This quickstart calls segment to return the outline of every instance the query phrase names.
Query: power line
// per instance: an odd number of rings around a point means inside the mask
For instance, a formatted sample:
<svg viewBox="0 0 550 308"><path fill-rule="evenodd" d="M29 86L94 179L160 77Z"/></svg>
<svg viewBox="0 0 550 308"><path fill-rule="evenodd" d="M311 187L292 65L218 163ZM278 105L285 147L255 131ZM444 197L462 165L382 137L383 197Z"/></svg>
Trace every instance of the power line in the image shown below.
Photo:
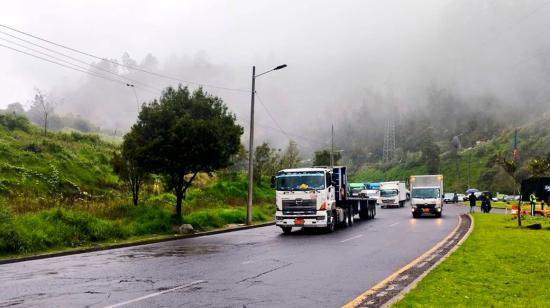
<svg viewBox="0 0 550 308"><path fill-rule="evenodd" d="M259 101L262 106L268 115L275 124L288 138L290 140L292 139L288 134L280 125L278 122L272 115L267 107L263 102L263 101L257 92L255 94Z"/></svg>
<svg viewBox="0 0 550 308"><path fill-rule="evenodd" d="M81 72L100 78L104 79L121 84L125 86L129 85L126 82L119 80L107 77L103 75L96 74L86 70L83 70L67 65L45 58L26 52L18 49L14 48L1 44L0 43L0 47L3 47L23 54L49 62L70 69Z"/></svg>
<svg viewBox="0 0 550 308"><path fill-rule="evenodd" d="M192 81L186 80L179 78L150 71L141 68L119 63L115 61L111 60L86 52L57 43L17 29L1 24L0 23L0 27L2 27L18 33L26 35L35 39L40 40L59 47L67 49L71 51L85 55L99 60L108 62L112 64L130 69L140 71L152 75L163 78L204 87L219 89L230 91L250 93L249 90L240 89L214 85Z"/></svg>
<svg viewBox="0 0 550 308"><path fill-rule="evenodd" d="M162 90L125 76L122 76L117 73L101 67L97 65L91 64L74 57L68 55L57 51L32 42L18 37L10 34L3 31L0 31L3 34L32 45L62 56L77 62L83 64L90 66L94 68L116 76L122 79L127 80L135 84L139 84L159 92L162 92ZM72 65L78 66L70 62L53 56L48 54L18 43L0 37L0 40L3 40L12 44L35 52ZM83 69L88 69L87 67Z"/></svg>
<svg viewBox="0 0 550 308"><path fill-rule="evenodd" d="M34 52L51 58L62 63L64 63L76 68L90 72L88 67L84 67L65 60L61 58L56 57L40 51L6 39L0 37L0 40L2 40ZM96 67L98 69L117 76L117 77L127 79L128 81L136 83L154 90L159 93L163 91L155 88L129 78L125 78L115 73L108 70ZM127 84L129 83L124 81L124 80L118 80ZM99 74L95 73L97 77L98 76L104 76ZM88 63L82 61L78 61L86 64ZM39 58L42 59L44 58Z"/></svg>

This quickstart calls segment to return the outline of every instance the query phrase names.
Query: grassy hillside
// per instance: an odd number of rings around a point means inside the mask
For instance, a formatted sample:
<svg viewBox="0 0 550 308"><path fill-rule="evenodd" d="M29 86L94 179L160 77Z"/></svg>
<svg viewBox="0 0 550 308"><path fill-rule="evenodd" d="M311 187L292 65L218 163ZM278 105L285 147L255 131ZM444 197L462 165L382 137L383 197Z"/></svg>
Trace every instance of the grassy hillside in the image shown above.
<svg viewBox="0 0 550 308"><path fill-rule="evenodd" d="M66 133L49 133L45 136L42 131L29 123L26 119L9 115L3 115L0 124L0 197L8 198L11 202L17 204L23 203L29 207L41 202L72 202L78 199L111 198L118 188L117 178L113 173L109 161L115 145L100 140L98 136L74 132Z"/></svg>
<svg viewBox="0 0 550 308"><path fill-rule="evenodd" d="M470 173L470 187L497 192L512 193L515 187L513 180L493 162L498 154L510 159L512 142L514 131L508 128L491 140L479 144L474 147L460 150L457 155L451 151L444 152L440 156L440 162L439 173L444 175L446 190L463 191L468 187L468 173ZM406 180L412 174L427 174L427 167L420 157L420 153L409 153L406 158L389 166L381 164L372 164L360 167L351 177L353 181L369 181ZM550 126L547 119L537 121L518 127L518 143L521 159L521 172L527 176L526 163L531 158L544 155L550 151ZM448 143L440 142L440 148L450 148Z"/></svg>
<svg viewBox="0 0 550 308"><path fill-rule="evenodd" d="M53 249L94 245L98 243L173 233L173 225L181 222L174 218L175 208L175 196L170 192L153 193L150 185L143 188L139 206L131 205L129 193L113 172L110 163L112 153L118 144L104 141L96 135L91 135L74 132L57 132L44 135L43 131L29 123L25 118L9 115L0 115L0 256L31 253ZM191 224L198 230L207 230L245 222L246 214L247 181L245 175L222 172L212 177L201 173L188 192L183 207L183 222ZM259 222L272 220L274 212L274 192L269 186L269 179L265 177L261 183L257 183L254 188L255 201L253 220Z"/></svg>

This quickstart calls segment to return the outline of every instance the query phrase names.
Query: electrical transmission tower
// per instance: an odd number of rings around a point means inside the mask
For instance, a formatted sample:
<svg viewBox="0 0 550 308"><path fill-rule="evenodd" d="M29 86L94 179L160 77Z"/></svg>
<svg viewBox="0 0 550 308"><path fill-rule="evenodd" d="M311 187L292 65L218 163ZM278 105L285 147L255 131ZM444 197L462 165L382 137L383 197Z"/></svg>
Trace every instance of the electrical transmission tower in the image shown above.
<svg viewBox="0 0 550 308"><path fill-rule="evenodd" d="M394 160L396 148L395 129L395 123L392 116L387 120L386 125L384 138L383 153L383 161L386 162L390 162Z"/></svg>

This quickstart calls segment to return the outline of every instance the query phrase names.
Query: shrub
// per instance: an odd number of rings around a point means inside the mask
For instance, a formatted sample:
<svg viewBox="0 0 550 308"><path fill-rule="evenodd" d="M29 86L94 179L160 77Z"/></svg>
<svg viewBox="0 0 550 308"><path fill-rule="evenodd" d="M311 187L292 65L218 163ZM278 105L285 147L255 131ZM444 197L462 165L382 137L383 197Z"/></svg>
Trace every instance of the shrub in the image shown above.
<svg viewBox="0 0 550 308"><path fill-rule="evenodd" d="M18 129L25 132L29 132L30 130L31 125L29 121L26 117L18 115L11 113L7 113L9 114L0 114L0 126L4 126L6 128L11 131Z"/></svg>

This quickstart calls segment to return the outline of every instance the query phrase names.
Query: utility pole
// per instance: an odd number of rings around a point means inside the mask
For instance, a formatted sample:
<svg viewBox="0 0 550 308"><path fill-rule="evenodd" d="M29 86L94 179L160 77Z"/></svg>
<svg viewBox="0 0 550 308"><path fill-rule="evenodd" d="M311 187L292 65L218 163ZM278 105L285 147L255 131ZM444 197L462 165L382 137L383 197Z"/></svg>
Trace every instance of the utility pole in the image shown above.
<svg viewBox="0 0 550 308"><path fill-rule="evenodd" d="M249 174L248 183L248 190L247 209L246 224L251 226L252 222L252 214L253 192L253 154L254 150L253 146L254 136L254 110L255 88L255 66L253 66L252 73L252 81L251 104L250 122L249 150L249 157L248 176Z"/></svg>
<svg viewBox="0 0 550 308"><path fill-rule="evenodd" d="M330 159L331 171L334 167L334 129L332 124L331 127L331 146Z"/></svg>
<svg viewBox="0 0 550 308"><path fill-rule="evenodd" d="M472 187L470 185L470 180L471 164L471 149L469 150L468 167L468 189Z"/></svg>
<svg viewBox="0 0 550 308"><path fill-rule="evenodd" d="M255 66L253 66L252 71L252 80L251 103L250 123L249 150L248 180L248 189L246 219L246 224L251 226L252 222L252 216L253 194L253 164L254 142L254 111L255 89L255 79L260 76L276 70L279 70L286 67L288 65L284 64L276 67L263 73L256 75L255 70Z"/></svg>

